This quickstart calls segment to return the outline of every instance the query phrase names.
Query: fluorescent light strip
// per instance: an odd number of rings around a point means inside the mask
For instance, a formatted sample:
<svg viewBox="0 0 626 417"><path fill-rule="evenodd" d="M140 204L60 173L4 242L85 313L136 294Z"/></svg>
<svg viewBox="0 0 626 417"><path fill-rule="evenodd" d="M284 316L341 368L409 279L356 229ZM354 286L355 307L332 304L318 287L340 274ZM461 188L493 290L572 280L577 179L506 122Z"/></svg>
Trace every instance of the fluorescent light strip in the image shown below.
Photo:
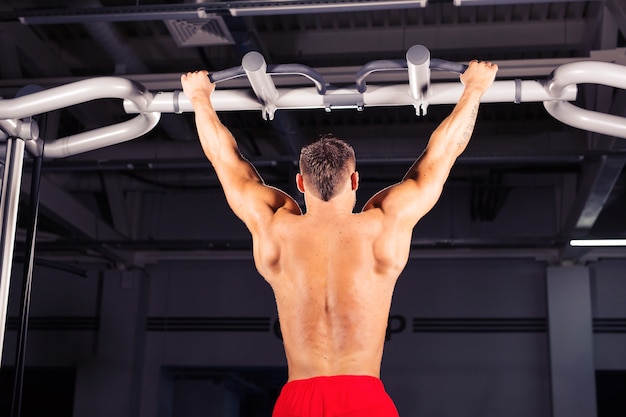
<svg viewBox="0 0 626 417"><path fill-rule="evenodd" d="M348 12L374 10L396 9L418 7L426 7L428 0L380 0L378 1L366 1L362 2L350 1L343 1L327 2L315 4L292 4L276 5L254 6L248 7L242 6L229 8L229 12L234 16L278 15L283 14L322 13L329 12Z"/></svg>
<svg viewBox="0 0 626 417"><path fill-rule="evenodd" d="M586 1L604 1L602 0L453 0L453 4L456 6L466 6L489 5L495 5L493 6L502 5L523 4L532 3L553 3L579 1L579 2Z"/></svg>
<svg viewBox="0 0 626 417"><path fill-rule="evenodd" d="M564 3L573 1L577 0L453 0L452 3L456 6L501 6L509 4L515 4L538 3ZM589 1L605 1L603 0L586 0Z"/></svg>
<svg viewBox="0 0 626 417"><path fill-rule="evenodd" d="M570 246L585 247L615 247L626 246L626 239L574 239L570 241Z"/></svg>

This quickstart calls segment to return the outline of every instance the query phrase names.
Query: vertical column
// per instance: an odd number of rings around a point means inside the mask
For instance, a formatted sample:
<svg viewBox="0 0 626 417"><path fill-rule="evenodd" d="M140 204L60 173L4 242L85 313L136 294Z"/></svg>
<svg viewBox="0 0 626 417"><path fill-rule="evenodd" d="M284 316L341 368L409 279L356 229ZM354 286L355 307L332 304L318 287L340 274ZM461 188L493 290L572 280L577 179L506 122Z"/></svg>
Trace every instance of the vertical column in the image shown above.
<svg viewBox="0 0 626 417"><path fill-rule="evenodd" d="M25 144L24 140L17 138L8 138L4 172L0 201L0 227L1 231L0 240L1 249L0 270L0 365L2 362L2 355L5 332L8 303L8 299L13 258L19 197L20 192Z"/></svg>
<svg viewBox="0 0 626 417"><path fill-rule="evenodd" d="M97 417L101 416L136 417L139 413L141 387L143 364L148 287L148 277L138 271L128 271L112 270L103 273L101 285L99 327L96 350L94 360L79 367L77 371L74 411L74 417Z"/></svg>
<svg viewBox="0 0 626 417"><path fill-rule="evenodd" d="M593 350L593 334L589 269L585 267L571 266L569 267L548 267L547 272L547 290L549 343L553 417L595 417L597 413L595 383L595 372Z"/></svg>

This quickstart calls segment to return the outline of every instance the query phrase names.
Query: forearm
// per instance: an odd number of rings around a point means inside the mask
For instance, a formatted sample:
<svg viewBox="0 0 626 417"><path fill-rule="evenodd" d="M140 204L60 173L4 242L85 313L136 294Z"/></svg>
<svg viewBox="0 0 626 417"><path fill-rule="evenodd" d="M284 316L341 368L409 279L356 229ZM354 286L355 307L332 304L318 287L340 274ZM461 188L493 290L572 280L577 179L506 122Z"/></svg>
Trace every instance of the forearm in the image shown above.
<svg viewBox="0 0 626 417"><path fill-rule="evenodd" d="M417 179L421 175L427 174L430 178L435 172L446 176L459 155L466 149L473 132L483 91L475 88L466 88L450 115L444 119L431 136L424 152L406 173L404 179Z"/></svg>
<svg viewBox="0 0 626 417"><path fill-rule="evenodd" d="M466 88L458 102L451 113L439 126L432 134L427 147L427 151L445 157L456 159L466 148L472 135L476 121L483 91L476 88Z"/></svg>

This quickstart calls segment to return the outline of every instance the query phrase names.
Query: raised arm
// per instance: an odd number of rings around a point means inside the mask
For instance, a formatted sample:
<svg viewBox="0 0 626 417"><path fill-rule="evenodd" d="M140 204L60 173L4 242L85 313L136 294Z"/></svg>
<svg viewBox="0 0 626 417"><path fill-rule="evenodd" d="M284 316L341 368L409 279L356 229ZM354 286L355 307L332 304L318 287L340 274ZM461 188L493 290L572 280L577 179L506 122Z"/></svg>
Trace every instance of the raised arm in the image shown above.
<svg viewBox="0 0 626 417"><path fill-rule="evenodd" d="M207 71L192 72L181 76L181 82L185 96L189 99L194 109L196 124L202 149L214 168L225 193L229 205L233 211L246 225L253 234L265 225L278 210L283 209L299 214L300 210L296 202L285 193L275 188L265 185L262 179L252 164L243 157L232 134L220 121L211 101L211 96L215 88L214 84L209 80Z"/></svg>
<svg viewBox="0 0 626 417"><path fill-rule="evenodd" d="M456 159L466 148L474 128L481 97L493 82L498 68L496 64L474 61L470 62L468 69L461 76L461 81L465 87L460 99L450 115L445 119L432 134L424 151L408 171L401 182L382 191L373 197L364 207L364 211L374 208L381 209L385 214L398 220L401 228L411 229L435 204L440 196L445 182Z"/></svg>

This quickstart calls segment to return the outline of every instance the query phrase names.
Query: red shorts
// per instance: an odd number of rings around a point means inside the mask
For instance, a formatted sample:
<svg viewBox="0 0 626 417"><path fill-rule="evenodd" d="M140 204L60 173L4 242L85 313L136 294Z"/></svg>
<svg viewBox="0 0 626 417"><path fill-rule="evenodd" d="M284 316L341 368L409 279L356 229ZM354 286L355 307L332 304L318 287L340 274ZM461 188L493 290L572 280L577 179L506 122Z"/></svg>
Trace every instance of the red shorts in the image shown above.
<svg viewBox="0 0 626 417"><path fill-rule="evenodd" d="M288 382L283 388L274 408L273 417L398 417L398 412L390 397L386 392L381 379L371 376L341 376L324 376Z"/></svg>

